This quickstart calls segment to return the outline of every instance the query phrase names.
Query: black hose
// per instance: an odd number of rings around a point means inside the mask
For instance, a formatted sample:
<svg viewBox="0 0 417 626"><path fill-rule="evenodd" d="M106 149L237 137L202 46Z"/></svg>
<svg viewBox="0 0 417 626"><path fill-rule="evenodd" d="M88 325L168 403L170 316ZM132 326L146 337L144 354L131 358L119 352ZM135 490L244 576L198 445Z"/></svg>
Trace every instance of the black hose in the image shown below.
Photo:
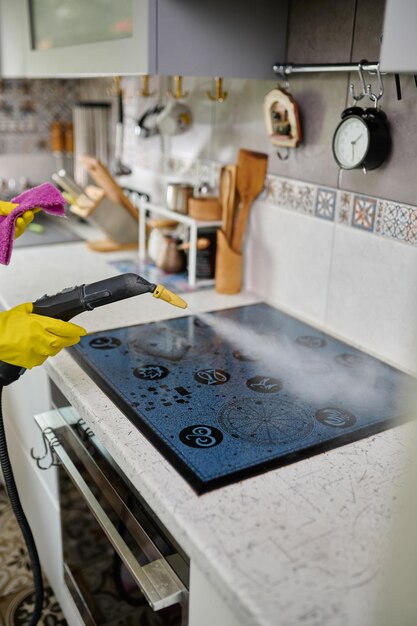
<svg viewBox="0 0 417 626"><path fill-rule="evenodd" d="M18 493L9 457L4 425L2 409L2 398L3 386L0 386L0 461L6 488L12 509L19 525L28 550L32 570L35 592L35 607L30 621L28 626L36 626L41 617L44 599L44 592L41 568L39 558L33 536L28 522L23 510Z"/></svg>

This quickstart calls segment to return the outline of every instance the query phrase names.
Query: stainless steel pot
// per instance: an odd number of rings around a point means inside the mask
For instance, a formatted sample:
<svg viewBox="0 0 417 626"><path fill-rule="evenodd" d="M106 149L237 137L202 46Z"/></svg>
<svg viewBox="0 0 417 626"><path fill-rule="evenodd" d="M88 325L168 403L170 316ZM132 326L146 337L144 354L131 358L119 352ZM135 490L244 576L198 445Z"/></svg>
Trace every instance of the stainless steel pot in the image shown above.
<svg viewBox="0 0 417 626"><path fill-rule="evenodd" d="M168 183L166 191L166 207L171 210L186 214L188 213L188 200L193 194L193 186L188 183L176 182L178 183Z"/></svg>

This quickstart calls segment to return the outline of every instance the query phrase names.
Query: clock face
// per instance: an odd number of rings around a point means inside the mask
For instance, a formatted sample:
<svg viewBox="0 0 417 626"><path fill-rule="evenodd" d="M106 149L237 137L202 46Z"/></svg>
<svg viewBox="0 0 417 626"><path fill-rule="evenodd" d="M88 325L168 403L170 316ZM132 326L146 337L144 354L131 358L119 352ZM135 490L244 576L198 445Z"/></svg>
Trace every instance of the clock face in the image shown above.
<svg viewBox="0 0 417 626"><path fill-rule="evenodd" d="M341 122L336 130L333 141L333 150L336 160L340 166L345 169L352 169L360 166L367 153L369 145L369 130L362 118L355 116L350 116Z"/></svg>

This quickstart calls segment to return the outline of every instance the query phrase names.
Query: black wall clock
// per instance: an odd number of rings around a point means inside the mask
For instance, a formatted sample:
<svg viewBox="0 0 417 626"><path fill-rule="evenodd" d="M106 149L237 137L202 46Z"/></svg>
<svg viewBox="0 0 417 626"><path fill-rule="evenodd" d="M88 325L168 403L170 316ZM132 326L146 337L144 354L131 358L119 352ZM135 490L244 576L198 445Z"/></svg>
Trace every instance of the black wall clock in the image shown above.
<svg viewBox="0 0 417 626"><path fill-rule="evenodd" d="M382 111L375 108L363 109L359 107L351 107L342 112L342 120L337 127L333 137L333 153L336 161L342 169L363 169L365 173L378 167L386 160L391 148L391 137L386 114Z"/></svg>

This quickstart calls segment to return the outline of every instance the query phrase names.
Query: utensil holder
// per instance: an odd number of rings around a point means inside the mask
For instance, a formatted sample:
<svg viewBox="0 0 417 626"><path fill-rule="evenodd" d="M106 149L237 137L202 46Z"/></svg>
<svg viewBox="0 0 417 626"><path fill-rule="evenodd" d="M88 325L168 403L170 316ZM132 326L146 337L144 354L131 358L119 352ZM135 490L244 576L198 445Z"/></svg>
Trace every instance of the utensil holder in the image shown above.
<svg viewBox="0 0 417 626"><path fill-rule="evenodd" d="M235 294L240 292L242 284L243 268L243 258L241 254L236 252L231 248L224 232L220 228L217 232L216 270L215 268L215 288L218 293L227 294Z"/></svg>

